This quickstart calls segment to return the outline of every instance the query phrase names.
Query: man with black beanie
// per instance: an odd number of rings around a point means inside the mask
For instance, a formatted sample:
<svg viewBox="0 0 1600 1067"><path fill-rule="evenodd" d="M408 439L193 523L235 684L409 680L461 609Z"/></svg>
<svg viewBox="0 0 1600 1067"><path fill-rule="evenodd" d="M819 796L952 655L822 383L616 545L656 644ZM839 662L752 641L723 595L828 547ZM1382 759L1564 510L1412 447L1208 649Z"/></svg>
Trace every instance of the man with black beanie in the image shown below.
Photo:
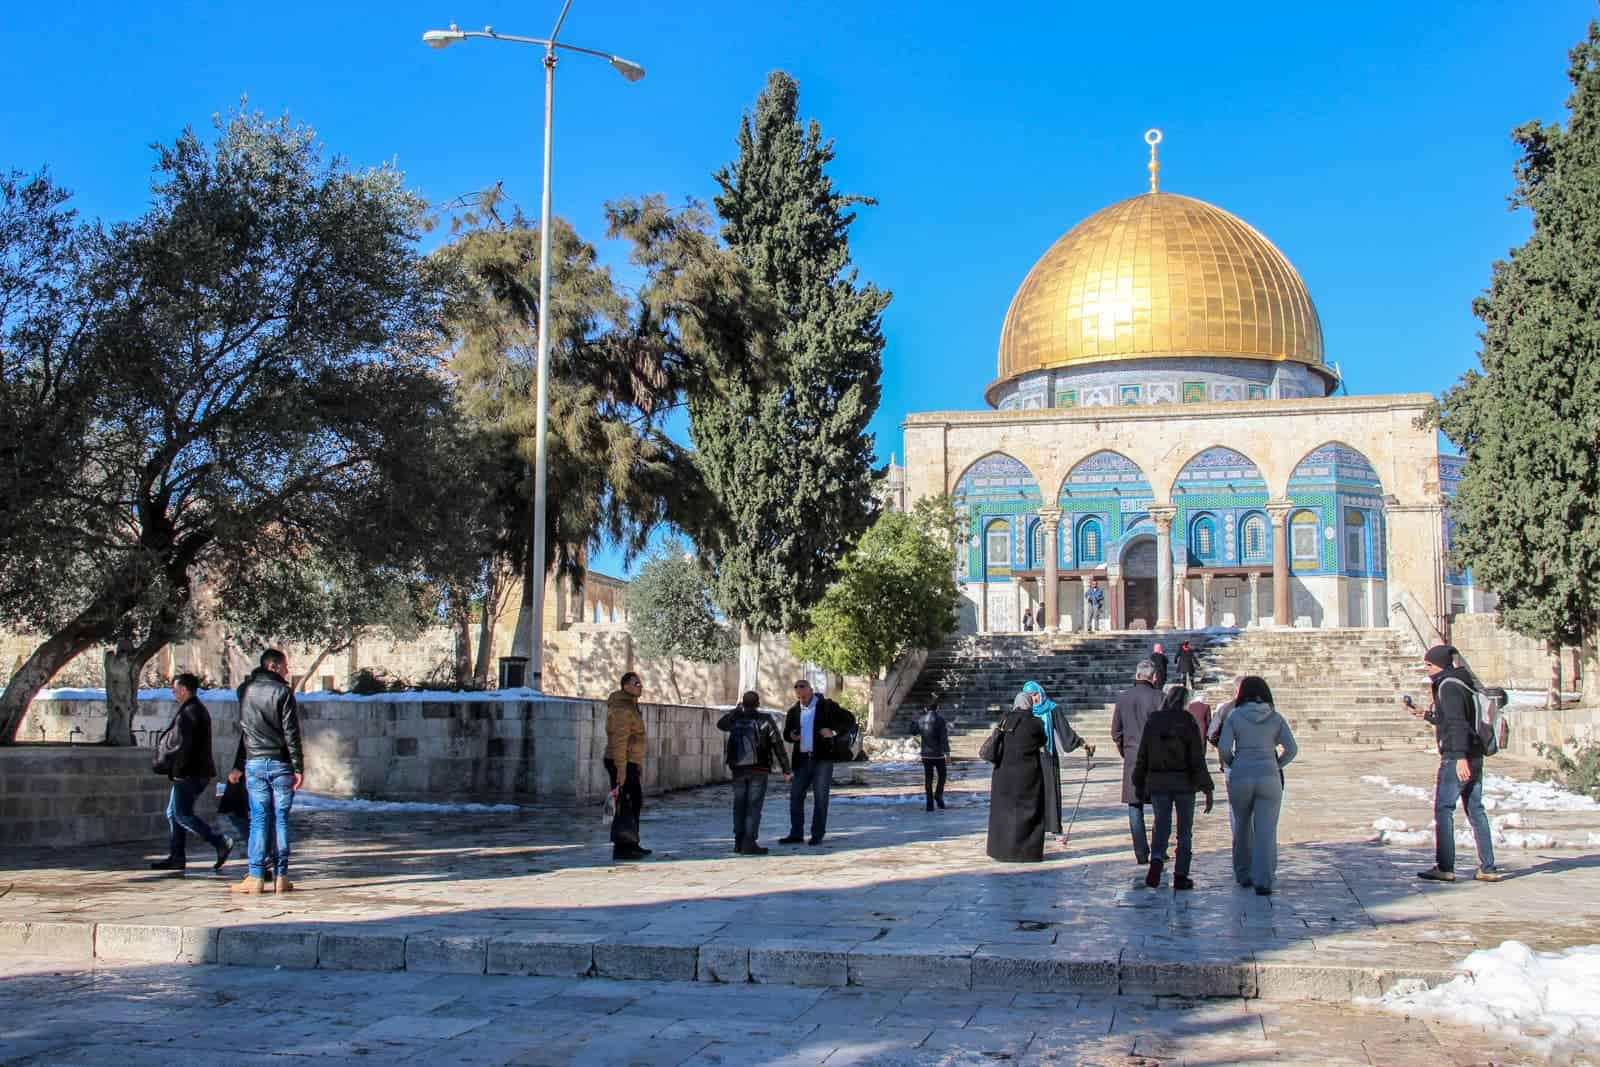
<svg viewBox="0 0 1600 1067"><path fill-rule="evenodd" d="M1496 882L1502 878L1496 868L1492 842L1492 831L1483 803L1483 747L1477 733L1473 678L1465 668L1456 666L1456 649L1443 644L1431 647L1424 655L1424 669L1429 673L1434 706L1425 712L1403 699L1411 713L1434 724L1440 757L1435 796L1435 833L1436 863L1433 869L1417 873L1420 879L1452 883L1455 879L1455 855L1454 808L1458 800L1462 803L1474 836L1479 862L1476 881Z"/></svg>

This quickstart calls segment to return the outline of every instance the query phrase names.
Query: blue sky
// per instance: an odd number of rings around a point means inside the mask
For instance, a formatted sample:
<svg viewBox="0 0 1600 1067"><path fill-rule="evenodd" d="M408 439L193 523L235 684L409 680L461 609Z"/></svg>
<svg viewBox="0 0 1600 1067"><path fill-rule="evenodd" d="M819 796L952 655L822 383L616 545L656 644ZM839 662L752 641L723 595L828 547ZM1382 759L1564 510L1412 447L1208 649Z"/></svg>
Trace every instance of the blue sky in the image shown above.
<svg viewBox="0 0 1600 1067"><path fill-rule="evenodd" d="M1600 11L1592 0L1313 5L859 3L705 0L692 5L575 0L563 38L641 62L649 77L629 85L601 61L567 58L557 77L555 208L595 240L605 200L651 192L710 200L710 172L731 157L738 120L775 67L799 79L802 110L838 142L837 186L881 200L862 211L852 239L861 274L896 293L887 315L883 403L874 425L881 459L901 450L899 424L907 412L981 407L1008 299L1036 258L1080 218L1146 188L1144 129L1164 129L1162 188L1218 203L1266 233L1302 272L1322 317L1329 359L1340 362L1352 392L1439 391L1475 362L1476 326L1469 304L1487 283L1491 263L1527 235L1527 218L1508 213L1515 124L1564 118L1566 53ZM146 204L151 146L248 97L252 107L311 123L332 149L361 165L395 159L425 196L441 200L500 181L529 212L537 211L542 90L537 50L477 41L436 53L420 44L422 30L448 24L543 36L560 4L456 0L356 5L302 3L125 5L87 0L14 14L0 80L0 165L30 169L46 163L88 217L129 218ZM595 564L616 574L622 562L607 552Z"/></svg>

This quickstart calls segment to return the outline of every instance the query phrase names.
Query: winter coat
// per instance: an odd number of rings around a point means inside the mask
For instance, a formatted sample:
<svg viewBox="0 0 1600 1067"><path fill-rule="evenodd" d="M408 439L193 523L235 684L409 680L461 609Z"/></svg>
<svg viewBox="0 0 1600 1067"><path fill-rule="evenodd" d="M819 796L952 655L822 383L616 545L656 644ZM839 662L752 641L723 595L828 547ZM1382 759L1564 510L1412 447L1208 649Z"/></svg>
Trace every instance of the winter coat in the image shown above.
<svg viewBox="0 0 1600 1067"><path fill-rule="evenodd" d="M1151 716L1143 731L1135 762L1134 783L1141 800L1147 803L1152 795L1160 793L1213 793L1214 786L1205 762L1205 742L1193 717L1183 708L1171 710L1160 709Z"/></svg>
<svg viewBox="0 0 1600 1067"><path fill-rule="evenodd" d="M758 763L753 765L754 769L768 771L772 770L772 760L776 758L785 775L792 773L789 757L780 733L771 716L760 710L748 710L742 706L737 706L721 717L717 724L719 730L729 733L737 720L748 718L757 720L758 742ZM735 773L752 770L751 766L733 767Z"/></svg>
<svg viewBox="0 0 1600 1067"><path fill-rule="evenodd" d="M1155 686L1157 690L1164 688L1168 675L1168 659L1164 652L1152 652L1148 658L1156 668Z"/></svg>
<svg viewBox="0 0 1600 1067"><path fill-rule="evenodd" d="M1161 707L1162 697L1160 690L1146 682L1136 682L1134 686L1117 697L1111 725L1112 739L1123 759L1123 781L1121 797L1124 804L1134 805L1141 803L1132 779L1139 746L1148 720Z"/></svg>
<svg viewBox="0 0 1600 1067"><path fill-rule="evenodd" d="M1219 737L1219 748L1224 765L1228 767L1233 781L1277 776L1297 755L1297 745L1286 720L1269 705L1252 702L1235 706L1227 716ZM1280 756L1277 751L1280 746L1284 749Z"/></svg>
<svg viewBox="0 0 1600 1067"><path fill-rule="evenodd" d="M1013 709L1006 714L1000 725L1005 734L1002 756L992 776L987 845L987 854L993 859L1006 862L1038 862L1042 860L1045 825L1045 787L1039 758L1045 747L1045 730L1042 721L1031 713Z"/></svg>
<svg viewBox="0 0 1600 1067"><path fill-rule="evenodd" d="M849 751L848 736L855 726L855 718L835 702L818 694L813 725L813 758L820 760L849 761L855 754ZM787 711L783 737L792 743L792 757L797 764L801 754L802 708L797 701ZM825 728L834 730L834 738L823 738L820 731Z"/></svg>
<svg viewBox="0 0 1600 1067"><path fill-rule="evenodd" d="M642 768L646 752L646 728L636 697L620 688L607 699L608 712L606 722L607 744L606 755L616 767L619 774L623 773L628 763L636 764Z"/></svg>
<svg viewBox="0 0 1600 1067"><path fill-rule="evenodd" d="M1201 734L1203 740L1210 741L1211 708L1209 704L1202 700L1192 700L1187 707L1187 712L1195 722Z"/></svg>
<svg viewBox="0 0 1600 1067"><path fill-rule="evenodd" d="M1476 709L1472 694L1472 678L1463 668L1450 668L1437 672L1431 679L1435 705L1428 718L1434 725L1438 750L1442 758L1455 760L1481 757L1484 753L1481 741L1475 729ZM1443 684L1448 679L1454 679L1462 684Z"/></svg>
<svg viewBox="0 0 1600 1067"><path fill-rule="evenodd" d="M172 780L187 779L203 779L208 781L217 775L212 748L212 725L209 712L197 698L192 697L177 710L170 728L172 735L162 743L171 747L173 754L168 775Z"/></svg>
<svg viewBox="0 0 1600 1067"><path fill-rule="evenodd" d="M1048 747L1040 752L1041 773L1044 777L1046 811L1045 816L1046 831L1058 834L1062 832L1061 755L1082 747L1085 743L1066 720L1063 712L1057 708L1048 716L1054 743L1053 750Z"/></svg>
<svg viewBox="0 0 1600 1067"><path fill-rule="evenodd" d="M921 744L921 759L946 759L950 754L951 748L947 720L936 711L926 711L913 724L911 734L919 736Z"/></svg>
<svg viewBox="0 0 1600 1067"><path fill-rule="evenodd" d="M303 759L297 707L292 689L281 677L265 668L257 667L237 690L240 710L240 724L247 760L273 760L289 764L296 774L303 773Z"/></svg>
<svg viewBox="0 0 1600 1067"><path fill-rule="evenodd" d="M1192 680L1196 672L1197 664L1197 658L1191 648L1181 648L1176 656L1175 665L1178 672Z"/></svg>

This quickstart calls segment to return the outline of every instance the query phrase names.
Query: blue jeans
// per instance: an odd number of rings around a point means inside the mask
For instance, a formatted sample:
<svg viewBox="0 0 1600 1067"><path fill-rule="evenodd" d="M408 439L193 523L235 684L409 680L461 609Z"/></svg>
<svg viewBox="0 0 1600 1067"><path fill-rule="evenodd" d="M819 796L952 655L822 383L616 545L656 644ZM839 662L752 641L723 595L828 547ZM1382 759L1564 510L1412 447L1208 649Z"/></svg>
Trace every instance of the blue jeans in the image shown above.
<svg viewBox="0 0 1600 1067"><path fill-rule="evenodd" d="M183 858L186 853L186 832L194 834L213 846L220 849L226 840L194 812L195 801L205 790L209 780L205 778L173 779L166 813L169 824L169 858Z"/></svg>
<svg viewBox="0 0 1600 1067"><path fill-rule="evenodd" d="M229 814L228 818L234 830L235 841L243 841L248 849L251 825L247 815ZM264 871L267 867L276 868L275 825L269 822L266 826L267 838Z"/></svg>
<svg viewBox="0 0 1600 1067"><path fill-rule="evenodd" d="M1281 811L1284 785L1277 767L1241 769L1236 763L1227 781L1232 831L1232 858L1235 881L1241 885L1252 884L1258 888L1271 889L1274 884L1277 861L1276 833Z"/></svg>
<svg viewBox="0 0 1600 1067"><path fill-rule="evenodd" d="M1141 864L1149 863L1150 855L1143 804L1128 805L1128 819L1136 861Z"/></svg>
<svg viewBox="0 0 1600 1067"><path fill-rule="evenodd" d="M1493 871L1495 867L1491 828L1482 800L1483 759L1479 757L1468 760L1471 779L1463 786L1457 774L1455 759L1441 758L1436 785L1435 806L1436 866L1439 871L1454 872L1455 866L1454 807L1458 800L1463 804L1475 840L1480 870Z"/></svg>
<svg viewBox="0 0 1600 1067"><path fill-rule="evenodd" d="M287 876L290 853L289 815L293 802L293 768L286 762L252 758L246 762L245 779L250 806L249 877L264 878L269 847L269 822L272 826L276 845L275 867L277 878Z"/></svg>
<svg viewBox="0 0 1600 1067"><path fill-rule="evenodd" d="M1196 796L1193 792L1179 793L1154 793L1151 798L1155 811L1151 859L1165 864L1168 858L1167 847L1173 821L1172 814L1175 808L1177 813L1177 829L1175 878L1187 878L1190 872L1192 853L1192 841Z"/></svg>
<svg viewBox="0 0 1600 1067"><path fill-rule="evenodd" d="M834 765L832 760L818 760L803 754L797 755L793 769L790 800L790 837L803 837L805 794L810 789L814 794L811 828L811 836L820 840L825 835L830 792Z"/></svg>

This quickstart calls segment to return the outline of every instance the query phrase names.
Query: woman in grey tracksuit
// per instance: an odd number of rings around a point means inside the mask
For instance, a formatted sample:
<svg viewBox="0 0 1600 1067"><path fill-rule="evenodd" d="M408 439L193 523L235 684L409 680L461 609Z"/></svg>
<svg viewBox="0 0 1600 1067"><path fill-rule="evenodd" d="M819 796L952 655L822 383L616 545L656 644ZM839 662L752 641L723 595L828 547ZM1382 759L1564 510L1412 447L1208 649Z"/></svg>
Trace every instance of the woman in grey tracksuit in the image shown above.
<svg viewBox="0 0 1600 1067"><path fill-rule="evenodd" d="M1232 858L1236 882L1241 886L1254 886L1257 895L1271 895L1277 863L1276 834L1283 794L1283 769L1297 756L1297 746L1286 720L1272 707L1272 694L1263 678L1252 676L1241 680L1236 704L1223 724L1218 747L1229 777L1227 781L1233 836Z"/></svg>

